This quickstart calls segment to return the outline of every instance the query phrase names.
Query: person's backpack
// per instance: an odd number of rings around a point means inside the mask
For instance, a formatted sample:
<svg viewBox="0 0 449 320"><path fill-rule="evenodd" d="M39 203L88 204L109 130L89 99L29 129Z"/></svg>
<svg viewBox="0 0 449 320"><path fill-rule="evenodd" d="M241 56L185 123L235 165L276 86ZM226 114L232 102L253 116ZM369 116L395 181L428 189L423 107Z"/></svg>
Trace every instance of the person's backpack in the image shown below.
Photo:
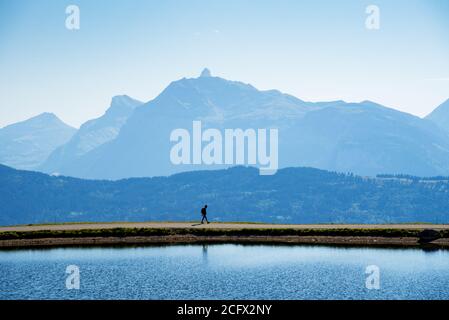
<svg viewBox="0 0 449 320"><path fill-rule="evenodd" d="M206 215L206 210L207 209L203 208L202 207L201 212L202 215Z"/></svg>

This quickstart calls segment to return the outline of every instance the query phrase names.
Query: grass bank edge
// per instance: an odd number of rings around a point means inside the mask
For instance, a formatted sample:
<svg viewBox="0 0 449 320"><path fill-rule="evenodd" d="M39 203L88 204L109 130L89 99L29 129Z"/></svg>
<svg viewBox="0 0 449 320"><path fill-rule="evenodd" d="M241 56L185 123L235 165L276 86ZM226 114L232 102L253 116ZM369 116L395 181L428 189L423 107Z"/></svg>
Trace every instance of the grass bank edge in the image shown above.
<svg viewBox="0 0 449 320"><path fill-rule="evenodd" d="M356 237L384 237L388 238L407 237L418 237L423 230L415 229L358 229L350 228L328 229L297 229L289 228L277 229L255 228L247 229L243 228L235 229L169 228L120 228L102 229L58 230L15 231L8 231L0 232L0 240L27 239L58 238L108 237L140 237L163 236L177 236L188 235L208 237L215 236L265 236L269 237L284 236L333 236ZM437 231L440 238L449 238L449 229Z"/></svg>

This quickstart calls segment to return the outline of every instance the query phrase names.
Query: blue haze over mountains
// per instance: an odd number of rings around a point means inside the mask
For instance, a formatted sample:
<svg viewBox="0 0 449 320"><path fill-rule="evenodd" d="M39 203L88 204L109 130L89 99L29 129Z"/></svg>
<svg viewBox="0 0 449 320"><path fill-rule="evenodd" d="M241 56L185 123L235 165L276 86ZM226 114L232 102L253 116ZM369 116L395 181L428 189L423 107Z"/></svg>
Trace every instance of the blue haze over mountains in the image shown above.
<svg viewBox="0 0 449 320"><path fill-rule="evenodd" d="M449 133L449 99L448 99L434 110L433 112L429 114L426 118L434 122L440 126L440 128L444 130Z"/></svg>
<svg viewBox="0 0 449 320"><path fill-rule="evenodd" d="M75 133L70 134L71 139L50 146L54 149L45 160L41 158L28 166L17 165L13 162L0 161L4 164L21 169L32 169L45 172L90 179L119 179L133 177L163 176L185 171L224 168L220 166L187 165L175 166L171 164L169 156L172 144L169 140L171 130L178 128L191 129L193 120L201 120L204 128L217 128L223 130L227 128L279 128L279 168L302 166L372 176L381 173L401 173L419 176L449 175L449 102L445 103L424 119L368 101L353 103L338 101L313 103L304 101L276 90L260 91L248 84L212 76L206 69L199 78L175 80L155 99L144 104L126 96L114 97L110 107L102 117L87 122ZM13 142L0 140L2 147ZM20 154L21 150L11 150ZM13 154L9 158L18 156Z"/></svg>
<svg viewBox="0 0 449 320"><path fill-rule="evenodd" d="M449 215L449 178L441 177L449 175L449 99L424 119L370 102L350 103L339 101L311 103L275 90L260 91L250 85L213 76L206 69L199 78L175 80L154 100L144 103L123 95L112 98L111 104L103 116L85 123L77 130L66 125L54 115L45 113L31 119L0 129L0 173L0 225L78 221L109 221L190 220L197 219L199 206L209 202L211 217L216 221L253 221L287 223L340 223L447 222ZM210 128L279 128L279 170L274 176L259 176L257 169L244 167L226 168L218 166L173 166L170 161L170 132L177 128L191 129L193 120L202 120L203 129ZM414 176L440 176L431 178L419 178ZM375 175L388 172L394 175ZM20 170L15 169L41 171L45 173Z"/></svg>
<svg viewBox="0 0 449 320"><path fill-rule="evenodd" d="M58 147L68 142L75 133L76 129L65 124L56 115L49 113L44 113L24 121L13 124L0 129L0 163L20 169L35 169Z"/></svg>
<svg viewBox="0 0 449 320"><path fill-rule="evenodd" d="M144 104L125 95L113 97L109 108L102 117L85 122L67 143L54 150L45 162L36 169L43 171L50 171L53 173L59 172L66 173L79 171L82 157L104 144L115 139L118 135L122 126L123 126L136 107Z"/></svg>

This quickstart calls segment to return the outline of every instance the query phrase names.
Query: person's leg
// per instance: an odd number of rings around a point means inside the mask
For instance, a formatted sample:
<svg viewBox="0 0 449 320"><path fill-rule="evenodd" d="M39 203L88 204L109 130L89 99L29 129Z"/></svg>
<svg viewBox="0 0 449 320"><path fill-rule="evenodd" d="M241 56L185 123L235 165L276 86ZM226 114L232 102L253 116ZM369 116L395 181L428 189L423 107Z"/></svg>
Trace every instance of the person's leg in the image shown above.
<svg viewBox="0 0 449 320"><path fill-rule="evenodd" d="M207 216L205 216L205 218L208 225L209 223L209 222L207 218Z"/></svg>
<svg viewBox="0 0 449 320"><path fill-rule="evenodd" d="M204 214L202 217L201 224L203 224L205 218Z"/></svg>

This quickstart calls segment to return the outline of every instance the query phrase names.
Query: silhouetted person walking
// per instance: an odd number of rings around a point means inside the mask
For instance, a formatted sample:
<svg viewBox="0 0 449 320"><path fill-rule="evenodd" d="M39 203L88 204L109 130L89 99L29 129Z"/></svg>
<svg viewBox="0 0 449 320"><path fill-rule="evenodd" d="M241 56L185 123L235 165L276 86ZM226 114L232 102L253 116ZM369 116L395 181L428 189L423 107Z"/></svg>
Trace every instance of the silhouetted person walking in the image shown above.
<svg viewBox="0 0 449 320"><path fill-rule="evenodd" d="M201 223L202 225L205 219L208 224L209 224L209 222L207 218L207 213L206 208L207 210L207 205L205 205L201 210L202 218Z"/></svg>

